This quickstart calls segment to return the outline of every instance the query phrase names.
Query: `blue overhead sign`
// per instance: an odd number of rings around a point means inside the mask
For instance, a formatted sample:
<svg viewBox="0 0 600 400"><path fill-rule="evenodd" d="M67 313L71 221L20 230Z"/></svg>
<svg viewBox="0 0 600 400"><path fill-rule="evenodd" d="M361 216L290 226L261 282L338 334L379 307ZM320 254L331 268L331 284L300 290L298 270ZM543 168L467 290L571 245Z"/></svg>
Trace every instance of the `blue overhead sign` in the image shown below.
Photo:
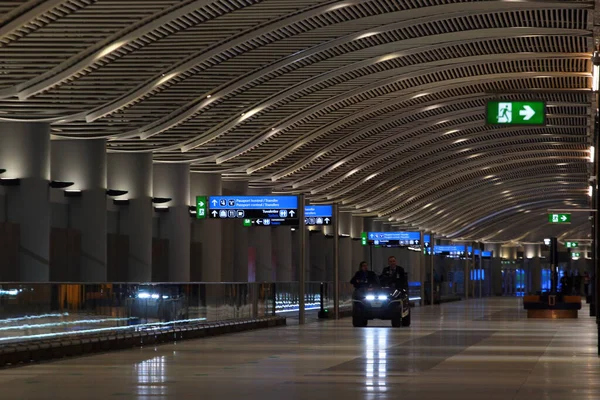
<svg viewBox="0 0 600 400"><path fill-rule="evenodd" d="M298 209L298 200L297 196L209 196L209 209L242 209L247 210L274 209Z"/></svg>
<svg viewBox="0 0 600 400"><path fill-rule="evenodd" d="M377 245L390 246L419 246L421 236L420 232L368 232L367 236L369 244Z"/></svg>
<svg viewBox="0 0 600 400"><path fill-rule="evenodd" d="M305 208L305 217L327 217L331 218L333 215L333 205L306 205Z"/></svg>
<svg viewBox="0 0 600 400"><path fill-rule="evenodd" d="M424 234L423 237L423 246L427 248L431 246L431 235L429 234Z"/></svg>
<svg viewBox="0 0 600 400"><path fill-rule="evenodd" d="M436 245L434 248L434 252L435 254L439 254L446 253L450 255L460 256L464 255L465 251L465 246L463 245Z"/></svg>
<svg viewBox="0 0 600 400"><path fill-rule="evenodd" d="M481 257L488 257L488 258L492 257L493 253L493 251L484 251L481 253Z"/></svg>
<svg viewBox="0 0 600 400"><path fill-rule="evenodd" d="M312 225L331 225L333 222L333 205L306 205L305 208L305 225L309 226Z"/></svg>
<svg viewBox="0 0 600 400"><path fill-rule="evenodd" d="M208 197L208 214L209 218L225 219L242 219L244 226L267 226L290 225L299 225L298 214L298 196L233 196L212 196Z"/></svg>

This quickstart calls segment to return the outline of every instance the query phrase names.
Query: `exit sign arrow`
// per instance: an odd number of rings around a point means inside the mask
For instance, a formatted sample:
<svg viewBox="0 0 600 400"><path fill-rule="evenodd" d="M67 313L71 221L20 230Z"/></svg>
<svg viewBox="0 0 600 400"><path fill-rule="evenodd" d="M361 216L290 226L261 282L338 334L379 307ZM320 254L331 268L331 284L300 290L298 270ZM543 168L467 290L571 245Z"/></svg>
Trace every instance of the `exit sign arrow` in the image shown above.
<svg viewBox="0 0 600 400"><path fill-rule="evenodd" d="M525 108L519 111L520 115L523 116L525 121L527 121L531 119L535 114L535 112L529 105L525 105L524 107Z"/></svg>

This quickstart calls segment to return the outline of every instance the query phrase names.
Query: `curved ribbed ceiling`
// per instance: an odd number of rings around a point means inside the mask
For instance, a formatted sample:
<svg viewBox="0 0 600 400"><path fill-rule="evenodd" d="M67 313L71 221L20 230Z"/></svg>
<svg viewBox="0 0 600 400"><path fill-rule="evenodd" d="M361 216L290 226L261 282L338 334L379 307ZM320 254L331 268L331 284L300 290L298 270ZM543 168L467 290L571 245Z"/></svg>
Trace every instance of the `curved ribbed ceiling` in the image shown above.
<svg viewBox="0 0 600 400"><path fill-rule="evenodd" d="M194 171L220 173L228 180L249 180L251 185L284 193L306 193L312 202L339 202L345 210L456 238L497 241L533 241L548 235L588 234L589 226L586 213L578 213L569 227L547 227L545 215L549 208L588 208L588 163L591 126L591 55L594 49L592 18L594 1L332 0L0 0L0 120L49 121L56 138L107 138L109 152L153 152L156 162L190 162ZM502 98L546 100L549 124L543 127L495 127L484 125L486 100Z"/></svg>

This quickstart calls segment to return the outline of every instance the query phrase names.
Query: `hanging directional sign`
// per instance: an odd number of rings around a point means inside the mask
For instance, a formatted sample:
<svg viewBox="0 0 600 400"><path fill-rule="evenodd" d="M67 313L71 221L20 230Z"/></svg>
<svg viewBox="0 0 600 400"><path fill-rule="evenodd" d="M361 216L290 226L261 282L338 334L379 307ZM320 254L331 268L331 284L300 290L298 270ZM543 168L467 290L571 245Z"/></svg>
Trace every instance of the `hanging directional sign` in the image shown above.
<svg viewBox="0 0 600 400"><path fill-rule="evenodd" d="M580 258L581 254L580 252L573 252L575 253L571 253L572 258Z"/></svg>
<svg viewBox="0 0 600 400"><path fill-rule="evenodd" d="M578 247L578 243L577 242L573 242L567 241L565 245L566 245L567 248L576 248Z"/></svg>
<svg viewBox="0 0 600 400"><path fill-rule="evenodd" d="M369 245L389 247L416 246L420 245L421 236L420 232L368 232L367 236Z"/></svg>
<svg viewBox="0 0 600 400"><path fill-rule="evenodd" d="M244 226L262 226L299 225L298 212L298 198L295 196L210 196L208 199L208 214L209 218L223 219L239 219L243 221Z"/></svg>
<svg viewBox="0 0 600 400"><path fill-rule="evenodd" d="M424 248L428 248L431 247L431 235L429 234L424 234L423 237L423 246Z"/></svg>
<svg viewBox="0 0 600 400"><path fill-rule="evenodd" d="M549 223L560 224L566 224L571 223L571 214L557 213L559 214L548 214L548 221Z"/></svg>
<svg viewBox="0 0 600 400"><path fill-rule="evenodd" d="M436 245L434 248L434 254L443 254L456 257L461 257L465 255L465 246L463 245Z"/></svg>
<svg viewBox="0 0 600 400"><path fill-rule="evenodd" d="M546 125L546 106L544 101L518 101L503 100L499 101L487 101L487 125Z"/></svg>
<svg viewBox="0 0 600 400"><path fill-rule="evenodd" d="M207 197L205 196L197 196L196 199L196 218L199 219L205 219L207 215L208 206L207 203Z"/></svg>
<svg viewBox="0 0 600 400"><path fill-rule="evenodd" d="M305 223L307 226L322 225L331 225L333 222L333 205L309 205L305 207Z"/></svg>

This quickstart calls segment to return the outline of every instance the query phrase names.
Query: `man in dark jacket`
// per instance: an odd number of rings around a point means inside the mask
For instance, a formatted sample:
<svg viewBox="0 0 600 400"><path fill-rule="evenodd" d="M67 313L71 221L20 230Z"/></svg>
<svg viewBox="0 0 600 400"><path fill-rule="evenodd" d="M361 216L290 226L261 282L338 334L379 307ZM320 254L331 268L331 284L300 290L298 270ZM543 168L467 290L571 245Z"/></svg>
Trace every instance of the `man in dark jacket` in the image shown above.
<svg viewBox="0 0 600 400"><path fill-rule="evenodd" d="M376 274L372 271L370 271L367 262L364 261L359 264L359 271L356 272L350 283L357 289L361 287L373 285L379 285L379 280Z"/></svg>
<svg viewBox="0 0 600 400"><path fill-rule="evenodd" d="M387 285L391 287L398 289L406 288L407 284L405 277L405 272L403 268L397 265L396 259L393 255L388 258L388 267L384 268L384 269L380 277L380 280L383 285Z"/></svg>

